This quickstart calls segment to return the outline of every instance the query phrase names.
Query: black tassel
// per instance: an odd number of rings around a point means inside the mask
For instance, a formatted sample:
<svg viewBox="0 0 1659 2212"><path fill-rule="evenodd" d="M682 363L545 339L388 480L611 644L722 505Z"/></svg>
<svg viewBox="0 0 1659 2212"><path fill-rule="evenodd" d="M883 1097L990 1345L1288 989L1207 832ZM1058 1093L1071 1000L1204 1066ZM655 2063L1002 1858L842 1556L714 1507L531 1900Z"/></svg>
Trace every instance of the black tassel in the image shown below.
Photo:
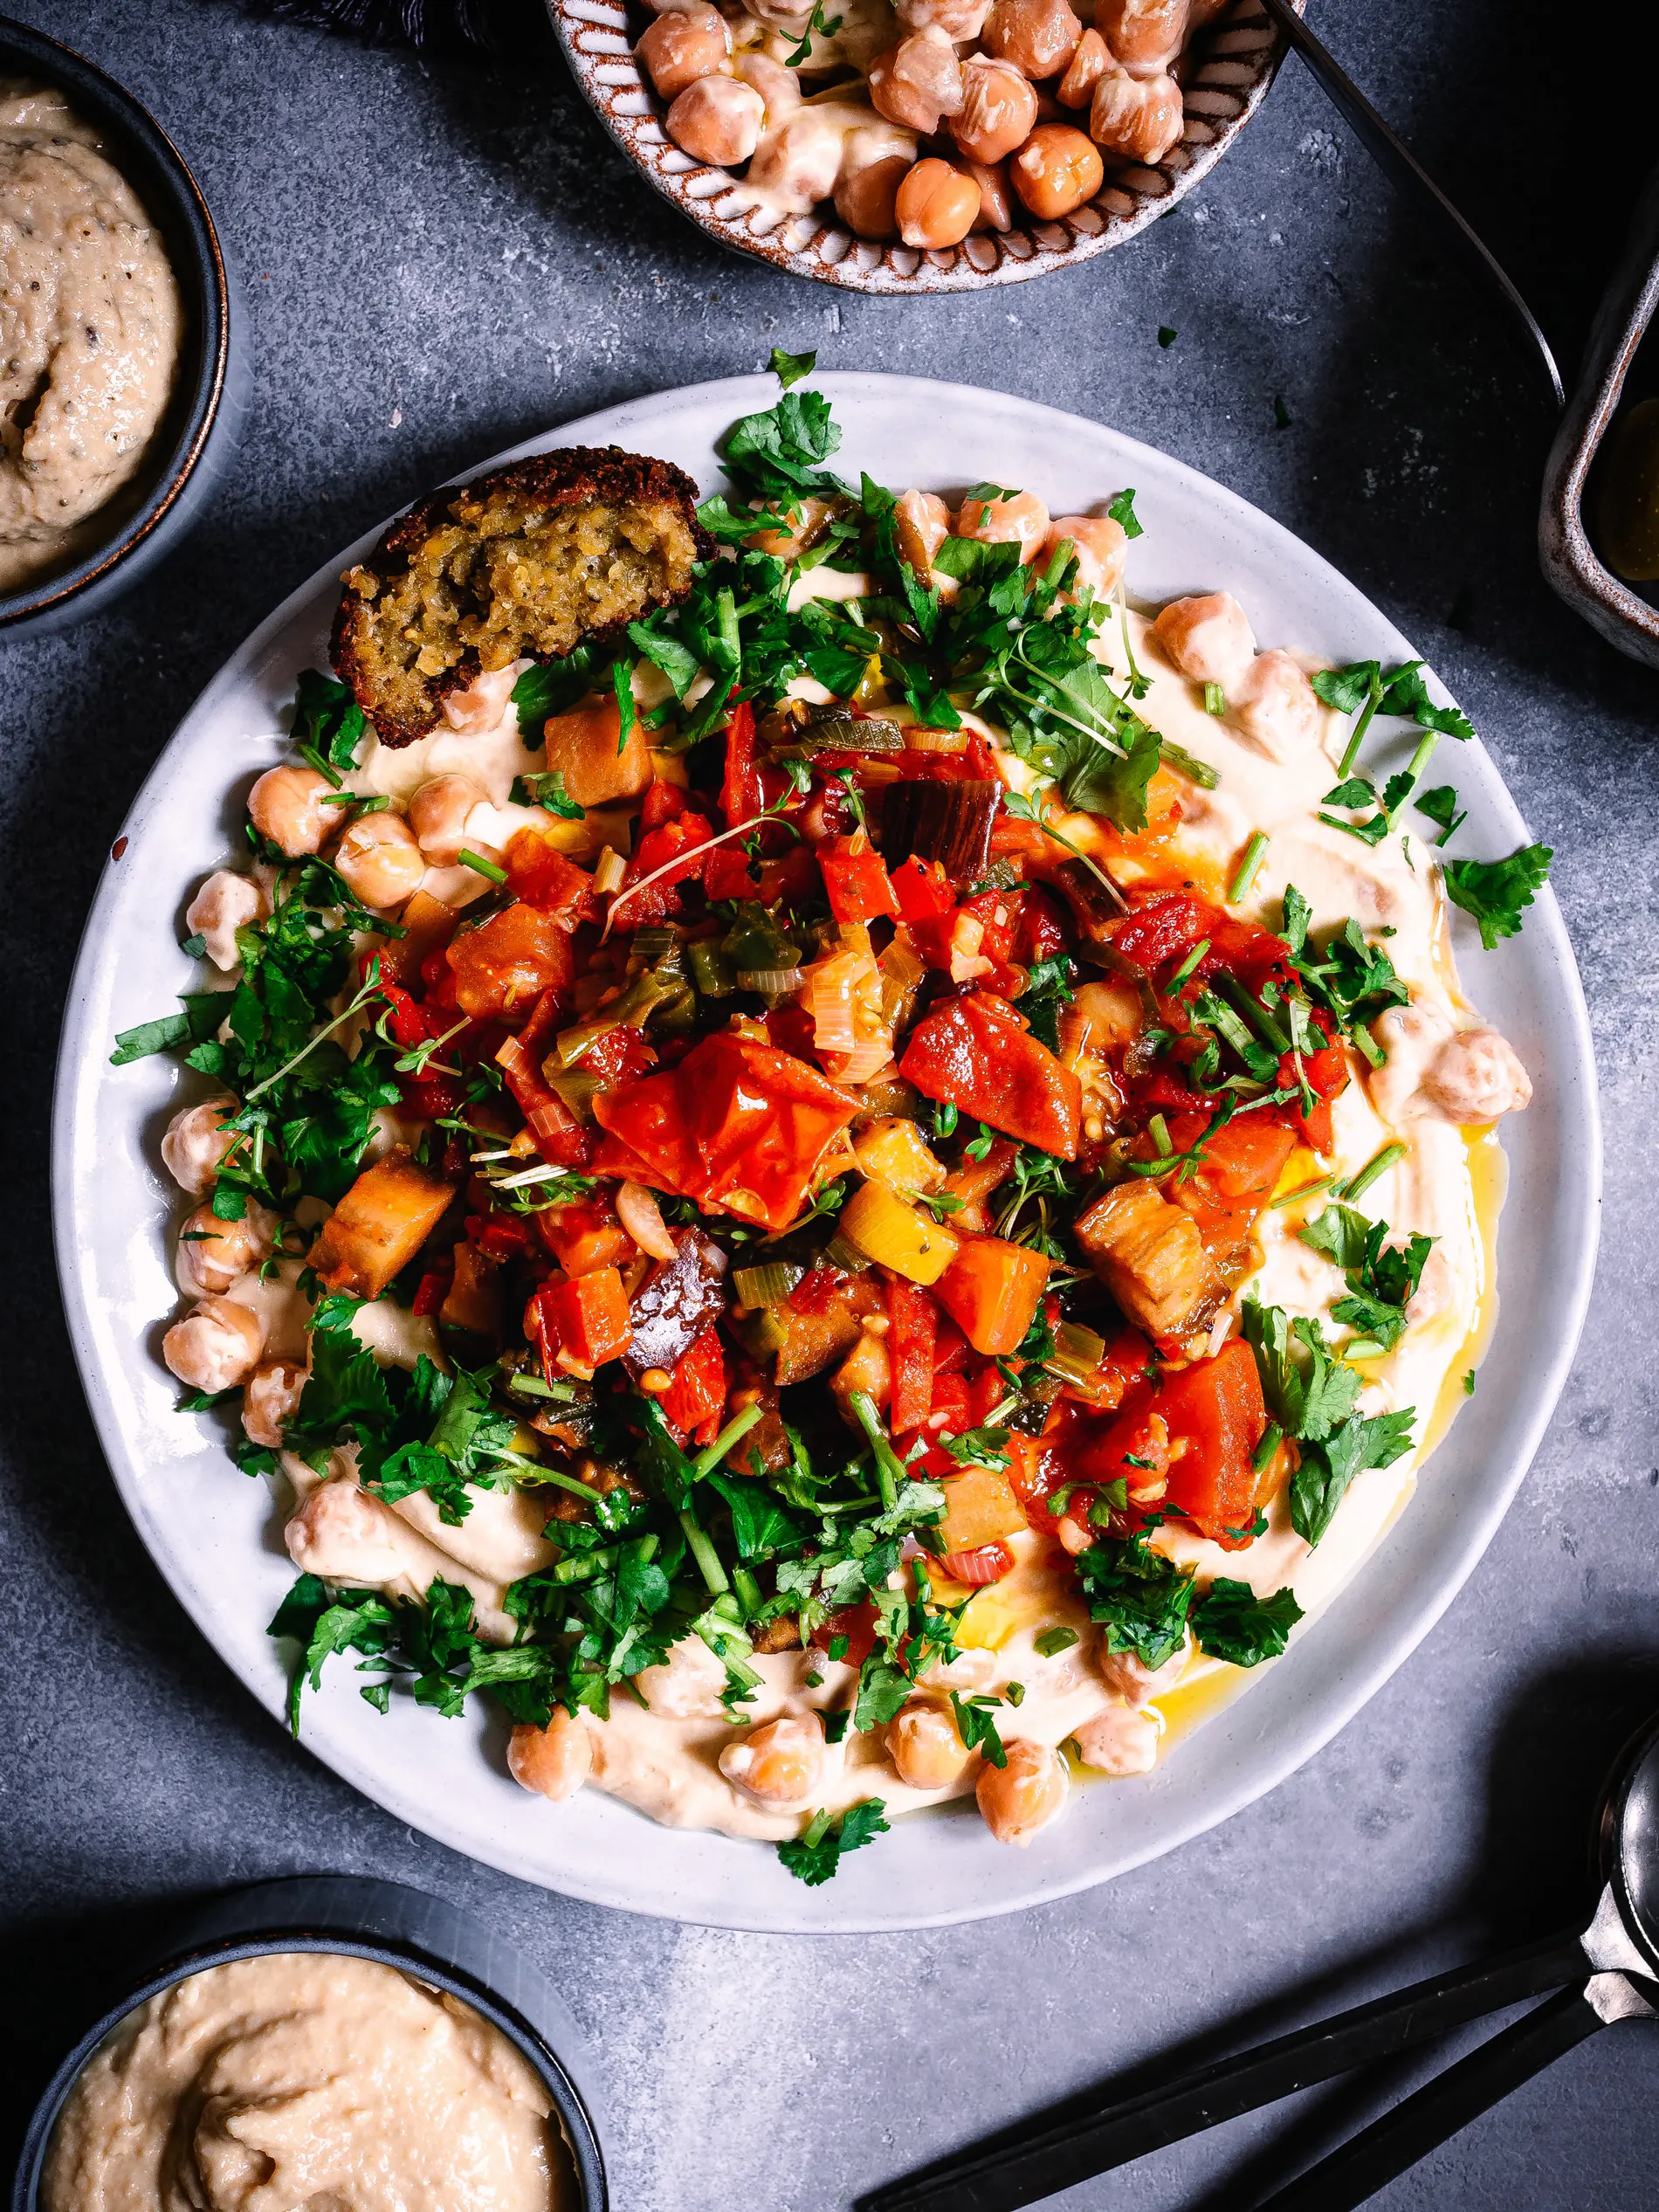
<svg viewBox="0 0 1659 2212"><path fill-rule="evenodd" d="M545 12L531 0L262 0L261 11L333 29L377 45L404 44L435 52L453 52L469 47L496 54L511 52L535 39L538 29L546 36Z"/></svg>

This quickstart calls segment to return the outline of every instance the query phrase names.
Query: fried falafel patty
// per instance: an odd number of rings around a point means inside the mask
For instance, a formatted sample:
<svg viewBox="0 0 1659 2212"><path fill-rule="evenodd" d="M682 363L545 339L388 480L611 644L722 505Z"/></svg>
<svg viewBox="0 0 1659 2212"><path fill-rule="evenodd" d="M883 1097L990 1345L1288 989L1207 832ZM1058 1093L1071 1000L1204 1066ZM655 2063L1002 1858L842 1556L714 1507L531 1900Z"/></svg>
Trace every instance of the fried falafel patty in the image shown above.
<svg viewBox="0 0 1659 2212"><path fill-rule="evenodd" d="M364 562L347 572L331 643L334 666L389 747L410 744L435 727L444 696L521 658L561 659L579 644L616 637L629 623L686 596L694 563L712 550L696 518L697 486L671 464L610 449L575 447L528 458L420 501L390 527Z"/></svg>

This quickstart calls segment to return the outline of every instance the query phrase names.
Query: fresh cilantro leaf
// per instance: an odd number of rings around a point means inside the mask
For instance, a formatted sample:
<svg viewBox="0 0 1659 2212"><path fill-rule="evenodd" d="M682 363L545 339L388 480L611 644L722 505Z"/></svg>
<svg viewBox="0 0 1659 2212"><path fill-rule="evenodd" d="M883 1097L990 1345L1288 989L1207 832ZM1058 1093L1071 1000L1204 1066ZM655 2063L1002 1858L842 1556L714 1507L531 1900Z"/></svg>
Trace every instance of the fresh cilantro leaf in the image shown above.
<svg viewBox="0 0 1659 2212"><path fill-rule="evenodd" d="M1242 1667L1252 1667L1284 1651L1291 1629L1303 1616L1303 1610L1288 1585L1263 1599L1257 1596L1249 1583L1219 1577L1192 1610L1192 1627L1201 1648L1208 1654Z"/></svg>
<svg viewBox="0 0 1659 2212"><path fill-rule="evenodd" d="M1107 515L1123 528L1126 539L1132 541L1145 533L1136 514L1134 506L1135 492L1132 487L1119 493L1108 505Z"/></svg>
<svg viewBox="0 0 1659 2212"><path fill-rule="evenodd" d="M1422 663L1414 661L1387 672L1379 711L1414 720L1422 727L1431 729L1465 741L1475 737L1476 732L1466 716L1456 707L1438 707L1429 699L1422 672Z"/></svg>
<svg viewBox="0 0 1659 2212"><path fill-rule="evenodd" d="M292 1733L299 1733L300 1699L307 1680L313 1692L320 1689L322 1666L329 1656L350 1649L377 1657L385 1654L398 1622L392 1604L379 1592L344 1589L331 1596L323 1581L309 1573L300 1575L281 1603L266 1632L275 1638L294 1638L302 1646L302 1655L291 1680L287 1710Z"/></svg>
<svg viewBox="0 0 1659 2212"><path fill-rule="evenodd" d="M677 698L682 701L702 668L697 655L676 638L637 621L628 626L627 636L641 652L667 676Z"/></svg>
<svg viewBox="0 0 1659 2212"><path fill-rule="evenodd" d="M1441 834L1435 841L1437 847L1443 847L1467 817L1467 811L1458 811L1458 796L1454 787L1442 784L1422 792L1415 800L1418 810L1440 827Z"/></svg>
<svg viewBox="0 0 1659 2212"><path fill-rule="evenodd" d="M1075 994L1071 986L1071 963L1063 954L1035 963L1028 972L1026 986L1018 1001L1019 1010L1027 1020L1030 1034L1057 1055L1059 1050L1058 1018L1061 1009L1073 1001Z"/></svg>
<svg viewBox="0 0 1659 2212"><path fill-rule="evenodd" d="M585 809L567 794L562 771L552 770L516 776L513 782L510 795L513 803L528 806L538 806L562 818L575 820L584 819Z"/></svg>
<svg viewBox="0 0 1659 2212"><path fill-rule="evenodd" d="M1447 892L1452 901L1477 920L1483 947L1493 950L1501 940L1520 933L1523 913L1546 881L1553 851L1539 844L1524 847L1506 858L1492 862L1458 859L1446 862L1444 871Z"/></svg>
<svg viewBox="0 0 1659 2212"><path fill-rule="evenodd" d="M1354 776L1339 784L1324 796L1320 804L1355 808L1374 804L1377 799L1377 794L1372 783L1365 778Z"/></svg>
<svg viewBox="0 0 1659 2212"><path fill-rule="evenodd" d="M1322 1440L1304 1443L1299 1464L1292 1478L1291 1501L1292 1526L1311 1547L1320 1540L1353 1478L1365 1469L1387 1467L1411 1450L1415 1409L1409 1408L1373 1417L1355 1416Z"/></svg>
<svg viewBox="0 0 1659 2212"><path fill-rule="evenodd" d="M782 387L786 390L811 374L816 368L816 355L815 350L792 355L774 347L770 355L769 368L778 377Z"/></svg>
<svg viewBox="0 0 1659 2212"><path fill-rule="evenodd" d="M1157 336L1160 349L1167 349L1176 342L1179 333L1172 327L1162 326L1158 328Z"/></svg>
<svg viewBox="0 0 1659 2212"><path fill-rule="evenodd" d="M1155 1671L1181 1643L1194 1590L1194 1575L1150 1548L1144 1528L1126 1538L1105 1537L1077 1559L1076 1568L1088 1601L1091 1618L1105 1624L1107 1650L1132 1652L1149 1670Z"/></svg>
<svg viewBox="0 0 1659 2212"><path fill-rule="evenodd" d="M182 996L182 1013L166 1016L118 1034L109 1064L120 1066L188 1042L198 1042L210 1037L230 1011L230 1001L236 994L216 991Z"/></svg>
<svg viewBox="0 0 1659 2212"><path fill-rule="evenodd" d="M1146 828L1147 818L1146 789L1161 760L1161 745L1158 734L1134 717L1135 727L1123 758L1092 740L1083 739L1077 749L1070 754L1061 787L1067 804L1070 809L1102 815L1121 830L1132 834ZM1094 680L1103 693L1109 690L1093 663Z"/></svg>
<svg viewBox="0 0 1659 2212"><path fill-rule="evenodd" d="M860 1733L884 1726L894 1718L915 1690L914 1683L905 1671L873 1651L864 1660L860 1671L853 1726Z"/></svg>
<svg viewBox="0 0 1659 2212"><path fill-rule="evenodd" d="M952 535L946 538L933 556L932 566L935 571L964 582L971 581L987 585L1019 576L1022 566L1019 546L1011 543L994 542Z"/></svg>
<svg viewBox="0 0 1659 2212"><path fill-rule="evenodd" d="M198 961L204 957L207 949L205 938L200 932L194 933L182 942L181 950L188 959Z"/></svg>
<svg viewBox="0 0 1659 2212"><path fill-rule="evenodd" d="M584 642L560 659L533 665L518 678L511 695L526 744L533 749L539 743L541 727L548 717L574 706L602 681L609 657Z"/></svg>
<svg viewBox="0 0 1659 2212"><path fill-rule="evenodd" d="M731 1477L715 1468L706 1479L726 1501L731 1512L733 1538L740 1558L745 1561L771 1557L783 1550L798 1548L804 1534L801 1526L765 1484Z"/></svg>
<svg viewBox="0 0 1659 2212"><path fill-rule="evenodd" d="M347 686L312 669L306 669L297 678L291 734L297 747L312 748L336 770L346 772L356 767L356 752L366 726L364 714Z"/></svg>
<svg viewBox="0 0 1659 2212"><path fill-rule="evenodd" d="M1360 1376L1331 1352L1318 1320L1298 1317L1293 1323L1280 1307L1264 1306L1248 1296L1241 1306L1241 1332L1255 1354L1267 1406L1288 1435L1298 1441L1322 1441L1353 1414L1358 1400Z"/></svg>
<svg viewBox="0 0 1659 2212"><path fill-rule="evenodd" d="M996 1700L978 1697L963 1698L953 1689L950 1693L950 1701L960 1739L967 1751L979 1749L988 1763L1000 1769L1007 1767L1007 1755L995 1719L993 1706Z"/></svg>
<svg viewBox="0 0 1659 2212"><path fill-rule="evenodd" d="M778 1843L778 1858L791 1874L815 1887L834 1878L844 1853L862 1847L890 1827L885 1818L885 1801L874 1798L857 1802L837 1822L825 1813L817 1813L801 1838Z"/></svg>
<svg viewBox="0 0 1659 2212"><path fill-rule="evenodd" d="M1317 671L1311 679L1311 688L1325 705L1339 713L1351 713L1359 710L1374 694L1380 697L1381 674L1380 665L1375 659L1351 664L1341 668Z"/></svg>
<svg viewBox="0 0 1659 2212"><path fill-rule="evenodd" d="M830 403L820 393L791 389L771 410L740 419L727 434L719 451L732 478L765 500L787 499L802 493L840 493L841 483L820 465L841 444L841 432L832 417Z"/></svg>
<svg viewBox="0 0 1659 2212"><path fill-rule="evenodd" d="M976 1464L996 1470L1007 1467L1009 1463L1007 1442L1009 1432L1006 1427L984 1426L973 1429L942 1440L947 1452L962 1464Z"/></svg>
<svg viewBox="0 0 1659 2212"><path fill-rule="evenodd" d="M748 510L734 510L722 493L700 503L698 509L699 520L712 537L723 543L740 544L768 526L767 518Z"/></svg>
<svg viewBox="0 0 1659 2212"><path fill-rule="evenodd" d="M1353 1207L1331 1203L1301 1229L1300 1240L1332 1260L1343 1271L1362 1268L1365 1261L1367 1238L1373 1224Z"/></svg>

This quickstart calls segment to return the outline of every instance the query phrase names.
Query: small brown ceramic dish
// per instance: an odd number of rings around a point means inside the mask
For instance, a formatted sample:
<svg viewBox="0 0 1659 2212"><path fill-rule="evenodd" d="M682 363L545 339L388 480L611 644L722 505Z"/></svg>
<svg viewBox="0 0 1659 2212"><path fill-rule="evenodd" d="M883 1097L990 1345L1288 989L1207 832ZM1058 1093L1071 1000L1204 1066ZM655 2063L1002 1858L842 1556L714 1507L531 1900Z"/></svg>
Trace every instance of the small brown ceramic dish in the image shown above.
<svg viewBox="0 0 1659 2212"><path fill-rule="evenodd" d="M1184 86L1185 123L1181 139L1160 163L1111 173L1096 197L1058 222L1041 222L1023 213L1008 232L974 235L960 246L931 252L855 239L826 203L805 217L780 217L760 203L760 196L731 171L698 162L671 142L663 126L666 107L634 61L633 46L651 17L637 0L547 0L549 16L575 80L610 134L656 190L719 243L798 275L859 291L886 293L953 292L1023 281L1077 263L1130 238L1168 210L1211 169L1268 93L1284 49L1260 0L1236 0L1194 39Z"/></svg>
<svg viewBox="0 0 1659 2212"><path fill-rule="evenodd" d="M24 24L0 15L0 75L54 85L104 139L112 159L134 188L162 238L176 279L184 312L184 335L172 397L138 476L93 520L108 523L91 548L68 565L0 594L0 633L9 641L21 633L57 629L106 606L174 548L196 521L237 444L247 406L249 381L244 318L210 216L195 180L169 139L139 102L90 61Z"/></svg>
<svg viewBox="0 0 1659 2212"><path fill-rule="evenodd" d="M1659 171L1655 171L1637 207L1621 263L1605 295L1592 333L1580 376L1547 463L1539 522L1539 553L1545 577L1558 594L1619 651L1659 669L1659 607L1609 569L1594 543L1582 511L1594 466L1617 414L1628 376L1659 305Z"/></svg>

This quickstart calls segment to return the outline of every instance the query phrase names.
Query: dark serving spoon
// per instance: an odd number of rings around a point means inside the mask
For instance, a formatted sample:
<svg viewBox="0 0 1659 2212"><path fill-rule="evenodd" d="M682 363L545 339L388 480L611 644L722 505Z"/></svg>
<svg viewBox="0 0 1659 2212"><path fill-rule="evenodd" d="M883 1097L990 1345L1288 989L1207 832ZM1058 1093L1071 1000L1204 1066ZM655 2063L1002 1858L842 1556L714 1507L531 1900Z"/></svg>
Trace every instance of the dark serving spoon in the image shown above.
<svg viewBox="0 0 1659 2212"><path fill-rule="evenodd" d="M1173 2080L1156 2090L1047 2125L1039 2120L986 2151L960 2154L859 2199L858 2212L1011 2212L1282 2097L1405 2050L1548 1991L1559 1993L1451 2066L1258 2208L1256 2212L1350 2212L1476 2117L1590 2035L1618 2020L1659 2017L1659 1717L1629 1743L1611 1770L1598 1807L1594 1850L1600 1894L1591 1922L1476 1967L1456 1969Z"/></svg>
<svg viewBox="0 0 1659 2212"><path fill-rule="evenodd" d="M1558 409L1566 405L1562 378L1552 351L1535 316L1502 265L1451 201L1443 193L1287 0L1261 0L1278 31L1303 59L1325 93L1389 180L1430 213L1443 237L1479 280L1497 293L1526 335L1529 345L1550 382Z"/></svg>

